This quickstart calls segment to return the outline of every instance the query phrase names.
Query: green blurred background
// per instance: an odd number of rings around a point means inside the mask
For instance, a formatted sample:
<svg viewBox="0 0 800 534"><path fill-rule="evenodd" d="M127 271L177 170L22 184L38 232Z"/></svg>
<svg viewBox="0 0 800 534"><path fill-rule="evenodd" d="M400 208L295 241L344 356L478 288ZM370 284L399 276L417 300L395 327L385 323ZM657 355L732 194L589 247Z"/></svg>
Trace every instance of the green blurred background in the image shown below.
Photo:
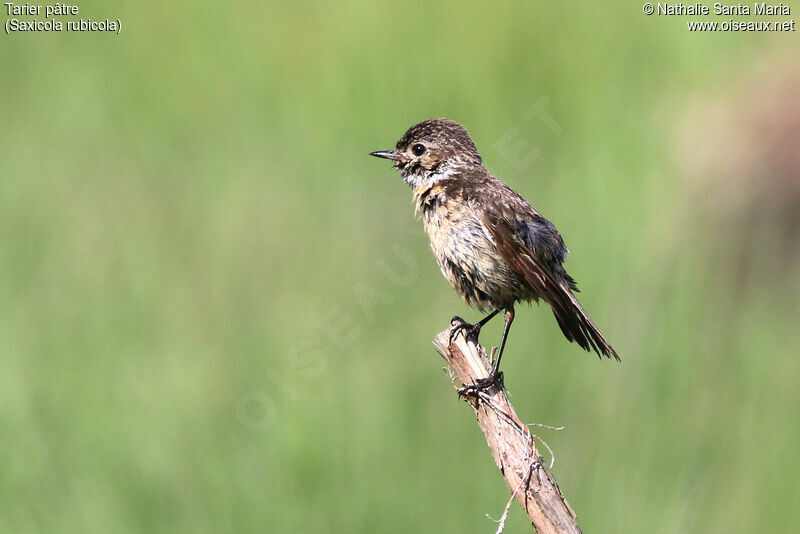
<svg viewBox="0 0 800 534"><path fill-rule="evenodd" d="M410 202L410 192L387 163L368 157L368 151L390 148L410 124L441 115L466 124L491 171L512 185L558 226L572 251L567 267L583 288L582 301L624 359L621 365L596 359L563 339L547 307L520 308L504 363L507 384L523 419L567 427L564 431L538 430L556 452L555 475L586 532L787 532L800 521L800 357L800 87L797 33L689 33L683 17L645 17L638 3L422 2L300 3L80 2L80 17L122 19L122 34L37 33L1 35L0 233L0 531L9 533L384 532L491 533L509 495L468 407L458 401L430 341L455 313L477 320L442 279ZM506 532L531 531L522 510L514 507ZM500 322L484 329L483 343L498 343Z"/></svg>

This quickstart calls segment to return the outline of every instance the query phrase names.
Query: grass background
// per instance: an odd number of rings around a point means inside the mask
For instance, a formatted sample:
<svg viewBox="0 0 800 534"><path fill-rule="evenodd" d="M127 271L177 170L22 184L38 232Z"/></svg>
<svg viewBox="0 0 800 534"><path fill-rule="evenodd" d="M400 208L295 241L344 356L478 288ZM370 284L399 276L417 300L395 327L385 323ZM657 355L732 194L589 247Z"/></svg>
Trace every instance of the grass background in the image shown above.
<svg viewBox="0 0 800 534"><path fill-rule="evenodd" d="M773 163L800 150L798 131L773 140L760 106L776 102L769 82L797 69L797 34L688 33L684 17L644 17L639 4L479 2L266 3L80 2L80 17L122 19L122 34L41 33L2 35L0 50L0 407L0 531L108 533L259 532L492 532L508 496L468 409L457 401L430 343L454 313L477 320L441 278L399 175L367 152L391 147L411 123L442 115L466 124L490 168L558 225L572 251L567 267L583 288L582 301L624 359L621 365L596 359L565 342L546 307L520 308L505 362L506 380L519 413L531 421L566 426L564 432L540 431L558 454L554 472L586 532L784 532L799 522L800 268L794 190L800 167L784 172ZM799 114L796 99L771 111L773 122ZM529 532L523 512L514 507L506 531ZM483 331L484 344L499 338L499 322Z"/></svg>

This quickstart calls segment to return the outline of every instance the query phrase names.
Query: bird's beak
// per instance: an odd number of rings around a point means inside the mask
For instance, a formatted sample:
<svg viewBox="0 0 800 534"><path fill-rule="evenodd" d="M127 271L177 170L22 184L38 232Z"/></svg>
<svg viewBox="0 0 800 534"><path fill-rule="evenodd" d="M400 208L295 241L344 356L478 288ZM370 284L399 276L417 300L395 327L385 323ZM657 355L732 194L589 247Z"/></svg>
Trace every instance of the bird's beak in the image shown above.
<svg viewBox="0 0 800 534"><path fill-rule="evenodd" d="M402 157L394 150L385 150L381 151L370 152L370 155L375 157L387 159L397 161Z"/></svg>

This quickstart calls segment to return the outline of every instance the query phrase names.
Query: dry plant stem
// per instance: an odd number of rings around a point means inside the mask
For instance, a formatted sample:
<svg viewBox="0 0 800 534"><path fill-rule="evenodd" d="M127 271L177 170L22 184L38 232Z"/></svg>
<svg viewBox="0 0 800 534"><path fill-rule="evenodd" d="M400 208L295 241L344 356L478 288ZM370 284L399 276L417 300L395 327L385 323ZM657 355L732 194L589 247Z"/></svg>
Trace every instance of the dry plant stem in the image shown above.
<svg viewBox="0 0 800 534"><path fill-rule="evenodd" d="M539 534L581 533L575 514L562 494L555 480L542 462L542 458L536 449L533 437L529 429L517 416L502 384L471 394L467 394L466 399L472 407L497 465L504 477L510 492L516 492L516 499L522 506ZM483 348L467 341L461 333L449 344L451 326L435 338L434 345L452 369L457 379L464 385L476 384L478 379L488 377L491 367Z"/></svg>

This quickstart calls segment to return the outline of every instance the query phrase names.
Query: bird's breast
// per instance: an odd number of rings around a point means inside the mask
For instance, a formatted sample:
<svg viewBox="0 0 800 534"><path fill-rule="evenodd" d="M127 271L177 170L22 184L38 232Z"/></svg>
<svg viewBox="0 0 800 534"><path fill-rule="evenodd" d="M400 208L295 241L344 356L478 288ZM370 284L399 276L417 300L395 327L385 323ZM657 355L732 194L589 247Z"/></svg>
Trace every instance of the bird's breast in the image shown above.
<svg viewBox="0 0 800 534"><path fill-rule="evenodd" d="M460 296L469 304L482 309L491 309L504 306L513 302L513 293L522 281L510 268L499 253L490 235L470 204L460 197L432 187L417 205L421 211L425 230L428 235L431 247L442 273Z"/></svg>

